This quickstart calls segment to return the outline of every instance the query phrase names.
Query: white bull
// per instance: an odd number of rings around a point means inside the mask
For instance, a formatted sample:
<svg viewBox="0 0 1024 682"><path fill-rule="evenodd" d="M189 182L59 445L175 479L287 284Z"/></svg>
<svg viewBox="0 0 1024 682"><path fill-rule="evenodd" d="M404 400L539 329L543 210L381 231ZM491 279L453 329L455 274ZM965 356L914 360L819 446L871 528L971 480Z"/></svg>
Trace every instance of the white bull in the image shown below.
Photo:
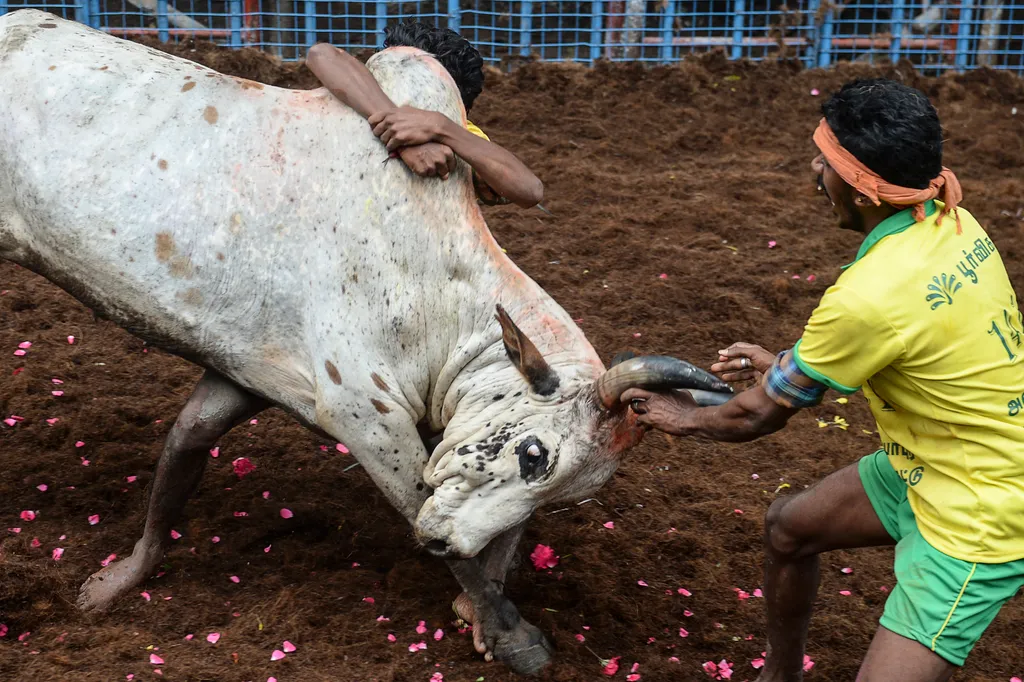
<svg viewBox="0 0 1024 682"><path fill-rule="evenodd" d="M643 435L617 397L630 385L726 391L724 385L684 362L663 358L634 358L608 371L568 314L504 255L483 222L464 163L446 182L415 177L375 139L364 120L324 90L292 91L241 80L33 9L0 16L0 255L40 274L137 336L197 363L207 370L173 427L158 465L144 534L131 556L93 575L82 588L80 606L100 611L145 579L159 563L172 526L200 478L208 449L235 424L270 405L279 406L319 433L342 439L429 551L445 558L468 595L479 645L522 673L538 670L551 656L545 638L519 615L499 590L524 524L539 505L591 494L611 476L624 452ZM399 48L378 53L368 65L391 99L464 120L464 110L452 79L434 59L418 50ZM423 439L444 434L431 455Z"/></svg>

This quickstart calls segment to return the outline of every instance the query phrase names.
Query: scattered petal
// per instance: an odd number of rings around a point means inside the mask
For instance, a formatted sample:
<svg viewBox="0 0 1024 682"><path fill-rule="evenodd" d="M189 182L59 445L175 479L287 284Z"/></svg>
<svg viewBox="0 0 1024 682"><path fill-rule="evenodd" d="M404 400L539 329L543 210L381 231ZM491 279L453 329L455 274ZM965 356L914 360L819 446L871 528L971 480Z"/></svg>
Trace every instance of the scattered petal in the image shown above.
<svg viewBox="0 0 1024 682"><path fill-rule="evenodd" d="M680 659L677 657L673 656L668 659L669 662L676 663L680 663Z"/></svg>
<svg viewBox="0 0 1024 682"><path fill-rule="evenodd" d="M36 548L37 548L41 547L41 543L38 538L34 537L31 541L30 543L31 547Z"/></svg>
<svg viewBox="0 0 1024 682"><path fill-rule="evenodd" d="M41 484L35 487L41 492L45 492L48 490L48 486L45 484Z"/></svg>
<svg viewBox="0 0 1024 682"><path fill-rule="evenodd" d="M668 277L667 273L663 273L659 274L659 279L662 280L666 280L669 278Z"/></svg>
<svg viewBox="0 0 1024 682"><path fill-rule="evenodd" d="M575 638L579 643L584 643L585 641L585 636L582 634L577 634L576 633Z"/></svg>
<svg viewBox="0 0 1024 682"><path fill-rule="evenodd" d="M137 480L137 476L133 475L129 476L128 476L124 479L129 483L133 483Z"/></svg>
<svg viewBox="0 0 1024 682"><path fill-rule="evenodd" d="M715 677L718 673L718 669L716 664L712 661L706 661L702 666L703 670L710 676Z"/></svg>
<svg viewBox="0 0 1024 682"><path fill-rule="evenodd" d="M96 514L88 516L88 521L89 525L93 526L98 524L100 520L100 516L97 514Z"/></svg>
<svg viewBox="0 0 1024 682"><path fill-rule="evenodd" d="M821 93L820 92L817 88L812 88L810 92L811 97L812 96L817 96Z"/></svg>
<svg viewBox="0 0 1024 682"><path fill-rule="evenodd" d="M388 622L391 620L390 619L382 615L377 618L377 622Z"/></svg>
<svg viewBox="0 0 1024 682"><path fill-rule="evenodd" d="M650 586L643 580L641 579L637 581L637 584L642 587L646 587Z"/></svg>
<svg viewBox="0 0 1024 682"><path fill-rule="evenodd" d="M415 630L416 632L421 635L426 633L427 629L424 621L420 620Z"/></svg>
<svg viewBox="0 0 1024 682"><path fill-rule="evenodd" d="M235 511L234 513L233 511L233 516L237 518L246 517L250 516L247 512L241 511Z"/></svg>
<svg viewBox="0 0 1024 682"><path fill-rule="evenodd" d="M63 385L64 383L63 381L57 378L51 378L51 382L55 385Z"/></svg>
<svg viewBox="0 0 1024 682"><path fill-rule="evenodd" d="M0 623L0 638L4 637L8 634L9 630L8 626L6 624Z"/></svg>
<svg viewBox="0 0 1024 682"><path fill-rule="evenodd" d="M610 521L603 524L603 527L607 529L614 529L615 525L613 521Z"/></svg>
<svg viewBox="0 0 1024 682"><path fill-rule="evenodd" d="M229 577L230 581L236 584L240 583L240 579L237 575L233 575Z"/></svg>
<svg viewBox="0 0 1024 682"><path fill-rule="evenodd" d="M851 596L851 591L847 590L842 590L838 592L840 593L839 594L843 596Z"/></svg>
<svg viewBox="0 0 1024 682"><path fill-rule="evenodd" d="M271 550L272 545L267 545L269 546L265 547L263 551L268 554Z"/></svg>
<svg viewBox="0 0 1024 682"><path fill-rule="evenodd" d="M280 511L280 516L285 519L290 519L294 517L293 513L290 509L286 508L282 508Z"/></svg>
<svg viewBox="0 0 1024 682"><path fill-rule="evenodd" d="M18 348L21 349L28 349L32 347L32 342L26 341L19 343Z"/></svg>
<svg viewBox="0 0 1024 682"><path fill-rule="evenodd" d="M67 341L69 345L73 345L75 342L75 336L71 335L67 336Z"/></svg>
<svg viewBox="0 0 1024 682"><path fill-rule="evenodd" d="M765 663L765 658L758 658L751 661L751 666L755 669L760 669L764 667Z"/></svg>
<svg viewBox="0 0 1024 682"><path fill-rule="evenodd" d="M763 598L763 593L761 589L757 588L752 592L752 596L756 598Z"/></svg>
<svg viewBox="0 0 1024 682"><path fill-rule="evenodd" d="M639 332L637 332L633 334L633 338L641 338L642 334Z"/></svg>
<svg viewBox="0 0 1024 682"><path fill-rule="evenodd" d="M442 629L438 629L434 631L433 637L435 641L440 641L444 636L444 632Z"/></svg>
<svg viewBox="0 0 1024 682"><path fill-rule="evenodd" d="M808 275L806 279L809 282L814 282L816 279L816 275L812 274L810 275Z"/></svg>
<svg viewBox="0 0 1024 682"><path fill-rule="evenodd" d="M81 448L85 446L85 442L80 440L75 443L75 447L77 448Z"/></svg>
<svg viewBox="0 0 1024 682"><path fill-rule="evenodd" d="M841 569L841 573L846 574L852 574L853 570L853 569L849 567L845 567Z"/></svg>
<svg viewBox="0 0 1024 682"><path fill-rule="evenodd" d="M285 658L286 654L282 651L275 649L271 656L271 661L277 661Z"/></svg>
<svg viewBox="0 0 1024 682"><path fill-rule="evenodd" d="M684 588L681 587L677 589L677 593L685 597L689 597L693 595L692 594L691 592Z"/></svg>
<svg viewBox="0 0 1024 682"><path fill-rule="evenodd" d="M688 637L689 636L689 632L685 629L683 628L679 628L679 637L684 638Z"/></svg>
<svg viewBox="0 0 1024 682"><path fill-rule="evenodd" d="M683 613L684 617L691 617L694 615L692 611L686 610L685 609Z"/></svg>
<svg viewBox="0 0 1024 682"><path fill-rule="evenodd" d="M251 419L249 423L251 424L249 425L257 425L258 423L258 419Z"/></svg>
<svg viewBox="0 0 1024 682"><path fill-rule="evenodd" d="M736 592L739 600L746 600L750 598L750 594L742 590L736 589Z"/></svg>
<svg viewBox="0 0 1024 682"><path fill-rule="evenodd" d="M25 350L18 349L20 350L14 350L13 355L16 356L21 357L26 355L27 354Z"/></svg>
<svg viewBox="0 0 1024 682"><path fill-rule="evenodd" d="M214 544L215 544L219 543L222 539L218 536L213 536L210 541Z"/></svg>
<svg viewBox="0 0 1024 682"><path fill-rule="evenodd" d="M12 417L11 418L7 418L2 421L8 426L14 428L17 424L19 422Z"/></svg>
<svg viewBox="0 0 1024 682"><path fill-rule="evenodd" d="M637 682L642 679L640 674L630 673L632 674L627 675L626 678L627 682Z"/></svg>
<svg viewBox="0 0 1024 682"><path fill-rule="evenodd" d="M12 533L16 534L20 533L22 529L19 527L8 527L7 530Z"/></svg>
<svg viewBox="0 0 1024 682"><path fill-rule="evenodd" d="M214 447L209 451L212 458L216 458L219 457L220 452L219 447Z"/></svg>
<svg viewBox="0 0 1024 682"><path fill-rule="evenodd" d="M23 510L20 514L21 520L26 521L33 521L36 517L36 513L31 510Z"/></svg>
<svg viewBox="0 0 1024 682"><path fill-rule="evenodd" d="M558 565L560 557L556 556L553 549L547 545L537 544L530 556L536 571L553 568Z"/></svg>
<svg viewBox="0 0 1024 682"><path fill-rule="evenodd" d="M270 497L270 491L263 491L262 495L263 499L269 499Z"/></svg>
<svg viewBox="0 0 1024 682"><path fill-rule="evenodd" d="M111 554L105 559L101 562L101 566L104 567L108 566L111 563L116 560L117 556L116 554Z"/></svg>
<svg viewBox="0 0 1024 682"><path fill-rule="evenodd" d="M62 397L65 393L61 390L54 390L50 393L55 397Z"/></svg>
<svg viewBox="0 0 1024 682"><path fill-rule="evenodd" d="M65 551L63 548L55 548L52 552L52 559L55 561L59 561L62 557Z"/></svg>
<svg viewBox="0 0 1024 682"><path fill-rule="evenodd" d="M743 510L739 509L733 509L734 513L738 515L742 515L744 514Z"/></svg>
<svg viewBox="0 0 1024 682"><path fill-rule="evenodd" d="M149 662L153 665L162 665L166 661L156 654L151 654L149 658Z"/></svg>
<svg viewBox="0 0 1024 682"><path fill-rule="evenodd" d="M778 243L774 240L770 240L768 243L768 248L771 249L776 247Z"/></svg>
<svg viewBox="0 0 1024 682"><path fill-rule="evenodd" d="M148 592L144 591L139 594L144 598L144 600L148 602L151 601L151 596Z"/></svg>
<svg viewBox="0 0 1024 682"><path fill-rule="evenodd" d="M397 641L397 637L394 634L390 633L387 636L388 641L393 643Z"/></svg>
<svg viewBox="0 0 1024 682"><path fill-rule="evenodd" d="M806 654L803 661L803 671L806 672L810 671L815 665L814 661Z"/></svg>
<svg viewBox="0 0 1024 682"><path fill-rule="evenodd" d="M751 475L752 480L759 480L759 475L756 473L755 473Z"/></svg>
<svg viewBox="0 0 1024 682"><path fill-rule="evenodd" d="M80 458L82 466L89 466L91 461L83 457Z"/></svg>
<svg viewBox="0 0 1024 682"><path fill-rule="evenodd" d="M371 605L375 603L375 599L372 597L363 597L362 601Z"/></svg>
<svg viewBox="0 0 1024 682"><path fill-rule="evenodd" d="M610 660L606 661L602 669L603 674L607 676L614 676L618 672L619 668L619 661L621 657L615 657Z"/></svg>
<svg viewBox="0 0 1024 682"><path fill-rule="evenodd" d="M350 454L350 450L343 444L339 442L340 443L336 443L335 448L339 453L344 454Z"/></svg>
<svg viewBox="0 0 1024 682"><path fill-rule="evenodd" d="M294 644L287 640L285 640L282 645L282 648L285 653L291 653L296 652L297 648Z"/></svg>
<svg viewBox="0 0 1024 682"><path fill-rule="evenodd" d="M241 479L245 476L255 471L256 467L247 457L238 457L232 463L234 472L239 479Z"/></svg>
<svg viewBox="0 0 1024 682"><path fill-rule="evenodd" d="M189 634L184 637L184 638L186 641L190 641L193 639L194 635L193 634Z"/></svg>
<svg viewBox="0 0 1024 682"><path fill-rule="evenodd" d="M211 632L206 638L208 642L212 644L216 644L219 640L221 636L219 632Z"/></svg>

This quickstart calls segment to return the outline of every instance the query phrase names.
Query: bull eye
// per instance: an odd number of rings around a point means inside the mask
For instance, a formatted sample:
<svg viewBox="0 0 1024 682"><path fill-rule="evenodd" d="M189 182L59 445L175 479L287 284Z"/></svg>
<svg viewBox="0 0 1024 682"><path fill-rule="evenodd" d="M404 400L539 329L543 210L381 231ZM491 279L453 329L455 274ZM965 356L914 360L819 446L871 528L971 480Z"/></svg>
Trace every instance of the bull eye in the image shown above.
<svg viewBox="0 0 1024 682"><path fill-rule="evenodd" d="M534 482L546 478L549 472L548 467L549 462L548 451L542 443L535 437L531 436L520 443L516 448L519 464L521 478L528 482Z"/></svg>

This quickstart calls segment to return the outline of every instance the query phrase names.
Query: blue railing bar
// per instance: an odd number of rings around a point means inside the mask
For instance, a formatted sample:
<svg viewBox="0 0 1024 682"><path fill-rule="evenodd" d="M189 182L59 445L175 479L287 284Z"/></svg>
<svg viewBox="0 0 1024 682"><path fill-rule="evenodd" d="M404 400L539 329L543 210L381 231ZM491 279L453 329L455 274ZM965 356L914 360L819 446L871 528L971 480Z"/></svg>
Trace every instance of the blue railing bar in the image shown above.
<svg viewBox="0 0 1024 682"><path fill-rule="evenodd" d="M817 37L818 33L817 18L820 5L820 0L810 0L808 6L807 15L807 21L804 28L811 40L811 46L803 60L806 67L813 68L817 63L818 42Z"/></svg>
<svg viewBox="0 0 1024 682"><path fill-rule="evenodd" d="M382 49L384 38L384 30L387 24L387 2L383 0L376 0L375 4L376 18L376 46Z"/></svg>
<svg viewBox="0 0 1024 682"><path fill-rule="evenodd" d="M156 7L156 20L158 32L158 39L162 42L166 42L170 39L168 30L169 26L168 17L168 0L157 0Z"/></svg>
<svg viewBox="0 0 1024 682"><path fill-rule="evenodd" d="M973 31L973 18L974 4L973 0L962 0L957 36L957 44L955 62L956 70L963 70L968 67L969 57L969 49Z"/></svg>
<svg viewBox="0 0 1024 682"><path fill-rule="evenodd" d="M673 45L672 41L673 35L674 22L676 11L676 4L675 0L667 0L662 16L661 24L662 44L660 57L662 62L669 63L673 60Z"/></svg>
<svg viewBox="0 0 1024 682"><path fill-rule="evenodd" d="M457 33L461 33L461 12L459 0L448 0L448 27L453 31Z"/></svg>
<svg viewBox="0 0 1024 682"><path fill-rule="evenodd" d="M304 7L305 45L306 48L312 47L317 41L317 27L316 4L315 0L304 0Z"/></svg>
<svg viewBox="0 0 1024 682"><path fill-rule="evenodd" d="M91 27L90 10L89 0L76 0L75 11L75 21ZM6 0L0 0L0 15L6 13L7 9L7 4Z"/></svg>
<svg viewBox="0 0 1024 682"><path fill-rule="evenodd" d="M742 48L744 21L745 0L734 0L733 27L733 38L731 52L731 58L735 60L742 58Z"/></svg>
<svg viewBox="0 0 1024 682"><path fill-rule="evenodd" d="M603 14L603 0L593 0L592 4L591 19L591 30L590 53L589 63L593 65L600 57L603 42L602 38Z"/></svg>
<svg viewBox="0 0 1024 682"><path fill-rule="evenodd" d="M818 67L823 68L828 67L831 62L833 24L834 12L830 7L824 14L818 35L817 43Z"/></svg>
<svg viewBox="0 0 1024 682"><path fill-rule="evenodd" d="M524 0L521 2L520 15L520 19L519 52L521 56L529 56L532 28L533 2L530 0Z"/></svg>
<svg viewBox="0 0 1024 682"><path fill-rule="evenodd" d="M97 29L101 26L100 7L99 0L87 0L90 7L90 11L89 13L92 27Z"/></svg>
<svg viewBox="0 0 1024 682"><path fill-rule="evenodd" d="M231 31L229 43L231 47L236 49L242 47L242 0L230 0L230 29Z"/></svg>
<svg viewBox="0 0 1024 682"><path fill-rule="evenodd" d="M894 65L899 59L903 28L905 0L892 0L893 3L891 13L891 33L890 52L889 56L890 60Z"/></svg>

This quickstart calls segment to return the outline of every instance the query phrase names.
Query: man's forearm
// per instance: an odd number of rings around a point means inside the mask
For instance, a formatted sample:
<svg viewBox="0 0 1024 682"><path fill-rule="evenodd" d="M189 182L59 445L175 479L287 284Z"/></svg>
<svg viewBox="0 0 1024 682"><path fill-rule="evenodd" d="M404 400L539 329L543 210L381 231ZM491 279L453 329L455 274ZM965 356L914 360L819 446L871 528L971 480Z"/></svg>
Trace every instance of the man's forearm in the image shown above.
<svg viewBox="0 0 1024 682"><path fill-rule="evenodd" d="M528 208L536 205L543 199L543 184L516 156L502 147L487 141L471 133L460 125L444 117L444 121L435 139L451 148L455 154L466 161L483 181L487 183L495 192L521 206Z"/></svg>
<svg viewBox="0 0 1024 682"><path fill-rule="evenodd" d="M723 442L748 442L780 430L797 410L782 407L774 403L759 386L740 394L728 402L720 406L696 409L684 412L674 430L680 435L696 436Z"/></svg>
<svg viewBox="0 0 1024 682"><path fill-rule="evenodd" d="M322 42L310 48L306 61L309 68L325 87L342 102L366 118L379 111L392 108L393 104L366 66L347 53Z"/></svg>

